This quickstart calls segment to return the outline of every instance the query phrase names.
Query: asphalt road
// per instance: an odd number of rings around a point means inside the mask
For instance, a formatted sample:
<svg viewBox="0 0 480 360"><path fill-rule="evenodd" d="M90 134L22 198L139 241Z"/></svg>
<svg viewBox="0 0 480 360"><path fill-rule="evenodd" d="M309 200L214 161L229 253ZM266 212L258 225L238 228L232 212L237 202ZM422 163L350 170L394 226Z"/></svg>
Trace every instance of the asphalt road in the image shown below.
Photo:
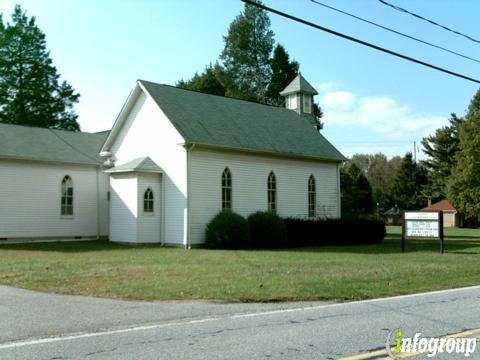
<svg viewBox="0 0 480 360"><path fill-rule="evenodd" d="M368 354L358 358L385 358L385 340L390 329L401 328L407 337L419 332L426 337L447 335L473 329L476 336L480 335L480 287L476 287L417 295L348 303L328 303L314 302L271 304L233 304L206 302L136 302L47 294L0 286L0 359L43 359L47 360L74 359L262 359L339 359L359 354ZM437 358L466 358L462 355L443 354ZM478 348L468 359L480 359L480 342Z"/></svg>

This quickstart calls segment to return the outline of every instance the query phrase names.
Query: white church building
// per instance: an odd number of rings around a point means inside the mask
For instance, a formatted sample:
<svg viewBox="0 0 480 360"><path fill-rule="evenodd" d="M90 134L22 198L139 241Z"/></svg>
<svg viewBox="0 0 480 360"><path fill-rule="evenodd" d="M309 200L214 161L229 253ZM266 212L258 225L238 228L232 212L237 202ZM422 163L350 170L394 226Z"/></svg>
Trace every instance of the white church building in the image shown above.
<svg viewBox="0 0 480 360"><path fill-rule="evenodd" d="M186 90L141 80L137 82L109 132L93 133L71 132L13 125L0 124L0 244L18 241L108 238L112 241L130 243L159 243L188 247L204 243L206 224L222 209L229 209L245 216L259 210L271 210L283 217L340 217L340 188L339 167L345 157L314 128L313 104L314 88L299 74L281 93L286 99L286 108L277 107Z"/></svg>

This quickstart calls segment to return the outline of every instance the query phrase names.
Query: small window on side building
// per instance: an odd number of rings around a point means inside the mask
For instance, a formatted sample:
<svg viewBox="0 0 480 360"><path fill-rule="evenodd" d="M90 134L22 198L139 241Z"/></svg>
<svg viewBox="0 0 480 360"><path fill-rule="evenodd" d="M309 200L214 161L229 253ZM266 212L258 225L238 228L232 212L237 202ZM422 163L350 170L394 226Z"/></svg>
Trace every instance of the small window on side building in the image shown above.
<svg viewBox="0 0 480 360"><path fill-rule="evenodd" d="M144 212L147 213L153 213L154 211L154 196L153 191L149 188L147 188L144 194L144 203L143 201L144 207Z"/></svg>
<svg viewBox="0 0 480 360"><path fill-rule="evenodd" d="M61 216L73 216L73 182L70 176L66 175L62 180L61 187Z"/></svg>

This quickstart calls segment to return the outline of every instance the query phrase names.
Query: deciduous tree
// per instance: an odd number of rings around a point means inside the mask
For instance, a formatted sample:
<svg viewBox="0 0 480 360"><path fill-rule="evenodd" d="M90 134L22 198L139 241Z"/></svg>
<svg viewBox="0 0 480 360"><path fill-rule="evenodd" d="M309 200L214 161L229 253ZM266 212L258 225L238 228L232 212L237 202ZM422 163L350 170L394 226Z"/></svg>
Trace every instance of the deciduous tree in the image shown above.
<svg viewBox="0 0 480 360"><path fill-rule="evenodd" d="M380 153L374 154L356 154L351 157L350 162L358 166L366 176L372 188L374 204L378 204L379 208L385 208L390 205L390 192L392 188L395 177L401 162L401 157L395 157L389 160L384 154Z"/></svg>

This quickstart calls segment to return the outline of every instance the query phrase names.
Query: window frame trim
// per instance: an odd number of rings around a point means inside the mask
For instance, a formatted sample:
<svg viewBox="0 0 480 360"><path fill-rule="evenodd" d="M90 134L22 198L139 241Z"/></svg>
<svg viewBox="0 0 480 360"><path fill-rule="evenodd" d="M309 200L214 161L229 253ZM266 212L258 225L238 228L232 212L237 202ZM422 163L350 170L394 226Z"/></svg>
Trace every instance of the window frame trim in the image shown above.
<svg viewBox="0 0 480 360"><path fill-rule="evenodd" d="M267 178L267 210L274 213L278 213L278 204L277 189L278 191L276 176L273 170L271 170L268 175ZM271 194L273 194L273 201L271 201ZM271 187L271 182L273 185L272 189ZM271 204L275 205L272 208ZM273 181L270 180L273 179Z"/></svg>
<svg viewBox="0 0 480 360"><path fill-rule="evenodd" d="M314 175L310 173L310 175L307 182L307 208L308 218L316 218L317 216L317 194L316 179ZM313 191L311 188L311 182L313 179ZM311 204L311 196L313 193L313 201ZM311 215L312 213L313 211L313 215ZM313 207L313 209L310 208Z"/></svg>
<svg viewBox="0 0 480 360"><path fill-rule="evenodd" d="M74 210L74 186L72 177L68 174L63 176L63 177L60 183L60 218L65 219L72 219L75 213ZM69 198L71 199L71 203L72 204L68 205L67 201L62 201ZM63 211L69 208L71 209L71 214ZM68 195L68 189L72 188L71 195ZM67 186L69 182L70 186ZM64 194L64 190L67 192Z"/></svg>
<svg viewBox="0 0 480 360"><path fill-rule="evenodd" d="M221 179L221 211L233 211L233 178L232 173L229 167L227 165L222 172ZM224 206L229 203L229 206ZM224 186L224 180L226 184Z"/></svg>
<svg viewBox="0 0 480 360"><path fill-rule="evenodd" d="M143 214L149 216L154 215L155 213L155 195L153 191L149 185L145 190L143 196L143 203L142 201L143 207ZM146 206L145 208L146 201L151 202L151 211L146 211ZM151 194L151 199L146 199L146 196L149 191Z"/></svg>
<svg viewBox="0 0 480 360"><path fill-rule="evenodd" d="M312 112L312 100L311 96L307 94L303 94L303 109L304 113L311 114ZM308 112L307 109L306 104L308 104Z"/></svg>

